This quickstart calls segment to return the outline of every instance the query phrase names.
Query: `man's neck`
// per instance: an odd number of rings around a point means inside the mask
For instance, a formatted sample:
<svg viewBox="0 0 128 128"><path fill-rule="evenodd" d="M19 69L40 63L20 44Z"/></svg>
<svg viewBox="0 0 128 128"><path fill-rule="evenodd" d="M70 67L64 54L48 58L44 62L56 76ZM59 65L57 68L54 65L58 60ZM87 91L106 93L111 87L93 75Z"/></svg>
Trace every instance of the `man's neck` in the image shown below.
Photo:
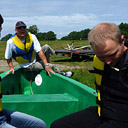
<svg viewBox="0 0 128 128"><path fill-rule="evenodd" d="M26 38L25 36L23 37L17 35L20 40L22 40Z"/></svg>
<svg viewBox="0 0 128 128"><path fill-rule="evenodd" d="M17 35L18 38L24 43L25 43L26 36L24 37L19 36Z"/></svg>

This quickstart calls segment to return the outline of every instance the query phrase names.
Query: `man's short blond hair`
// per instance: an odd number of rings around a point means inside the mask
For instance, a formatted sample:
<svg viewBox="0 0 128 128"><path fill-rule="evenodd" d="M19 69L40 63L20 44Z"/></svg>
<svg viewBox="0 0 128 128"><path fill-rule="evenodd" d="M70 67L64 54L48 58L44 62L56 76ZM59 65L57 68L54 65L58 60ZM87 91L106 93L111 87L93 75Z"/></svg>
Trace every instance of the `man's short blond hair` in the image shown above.
<svg viewBox="0 0 128 128"><path fill-rule="evenodd" d="M105 46L105 41L109 39L110 39L120 44L122 43L121 34L119 27L115 24L113 23L103 23L99 24L90 31L88 35L88 42L91 44L92 48L98 47Z"/></svg>

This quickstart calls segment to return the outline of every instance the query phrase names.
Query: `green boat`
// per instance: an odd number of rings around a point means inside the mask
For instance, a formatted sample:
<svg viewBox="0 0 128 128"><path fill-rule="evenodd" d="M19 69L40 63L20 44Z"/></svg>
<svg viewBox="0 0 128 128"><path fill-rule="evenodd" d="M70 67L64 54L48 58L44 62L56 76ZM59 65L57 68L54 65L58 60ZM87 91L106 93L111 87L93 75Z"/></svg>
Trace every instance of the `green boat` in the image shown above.
<svg viewBox="0 0 128 128"><path fill-rule="evenodd" d="M15 110L29 114L37 117L45 121L48 127L49 128L51 123L55 120L59 118L69 114L86 108L91 105L96 105L95 101L97 96L96 91L89 87L72 79L69 78L56 73L57 74L51 74L50 78L44 70L40 71L30 72L32 71L26 71L20 68L21 67L16 67L15 70L15 74L11 74L5 75L6 72L0 74L1 78L1 89L3 96L2 100L3 102L4 109Z"/></svg>

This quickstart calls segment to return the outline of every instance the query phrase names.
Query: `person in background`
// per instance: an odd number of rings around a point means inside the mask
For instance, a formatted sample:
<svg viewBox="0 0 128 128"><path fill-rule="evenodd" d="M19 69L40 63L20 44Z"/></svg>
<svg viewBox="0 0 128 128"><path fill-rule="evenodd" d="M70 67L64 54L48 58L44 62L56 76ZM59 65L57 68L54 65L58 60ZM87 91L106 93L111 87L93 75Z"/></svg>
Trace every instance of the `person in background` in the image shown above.
<svg viewBox="0 0 128 128"><path fill-rule="evenodd" d="M0 16L0 38L1 36L2 25L4 21L1 15Z"/></svg>
<svg viewBox="0 0 128 128"><path fill-rule="evenodd" d="M89 32L88 37L88 41L91 45L96 55L95 54L93 62L94 68L93 73L95 73L96 81L96 87L97 93L98 95L96 99L96 104L97 102L98 106L90 106L87 108L83 110L69 115L61 118L55 121L51 124L51 128L128 128L128 49L124 44L124 37L121 33L119 28L116 24L112 23L100 23Z"/></svg>
<svg viewBox="0 0 128 128"><path fill-rule="evenodd" d="M2 99L2 97L1 95L0 99L0 128L46 128L46 126L45 122L40 119L30 115L16 111L8 110L3 108L1 97ZM0 32L2 29L2 25L4 21L2 16L1 15L0 13ZM2 95L1 93L0 91L0 96L1 94Z"/></svg>
<svg viewBox="0 0 128 128"><path fill-rule="evenodd" d="M51 64L50 61L50 57L55 54L55 51L47 44L46 44L42 46L42 50L46 57L47 61L48 62L50 67L51 67L53 71L67 77L72 77L74 74L75 73L70 71L66 72L61 72L59 68L55 66L53 65L55 64ZM40 55L36 54L36 61L38 62L42 62L42 61L39 56Z"/></svg>
<svg viewBox="0 0 128 128"><path fill-rule="evenodd" d="M35 35L30 33L31 32L27 32L27 28L26 24L22 21L18 21L16 24L15 28L15 32L16 32L7 42L5 53L5 59L6 59L10 69L11 70L6 73L7 74L11 72L12 72L13 75L15 71L13 65L12 58L13 58L18 62L21 67L22 68L33 71L35 70L39 70L44 69L46 70L49 76L51 76L50 73L50 72L54 74L54 72L50 67L44 54L41 48L40 44ZM36 54L37 52L42 61L44 65L44 68L41 63L37 62L36 61Z"/></svg>

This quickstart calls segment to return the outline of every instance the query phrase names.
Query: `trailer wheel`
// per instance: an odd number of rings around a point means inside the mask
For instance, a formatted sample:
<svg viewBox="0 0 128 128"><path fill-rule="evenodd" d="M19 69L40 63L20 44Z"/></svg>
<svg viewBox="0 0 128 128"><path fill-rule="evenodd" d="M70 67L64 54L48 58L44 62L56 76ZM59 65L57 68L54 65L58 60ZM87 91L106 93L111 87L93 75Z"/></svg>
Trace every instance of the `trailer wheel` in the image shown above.
<svg viewBox="0 0 128 128"><path fill-rule="evenodd" d="M71 58L74 59L79 59L81 57L78 55L72 54Z"/></svg>

